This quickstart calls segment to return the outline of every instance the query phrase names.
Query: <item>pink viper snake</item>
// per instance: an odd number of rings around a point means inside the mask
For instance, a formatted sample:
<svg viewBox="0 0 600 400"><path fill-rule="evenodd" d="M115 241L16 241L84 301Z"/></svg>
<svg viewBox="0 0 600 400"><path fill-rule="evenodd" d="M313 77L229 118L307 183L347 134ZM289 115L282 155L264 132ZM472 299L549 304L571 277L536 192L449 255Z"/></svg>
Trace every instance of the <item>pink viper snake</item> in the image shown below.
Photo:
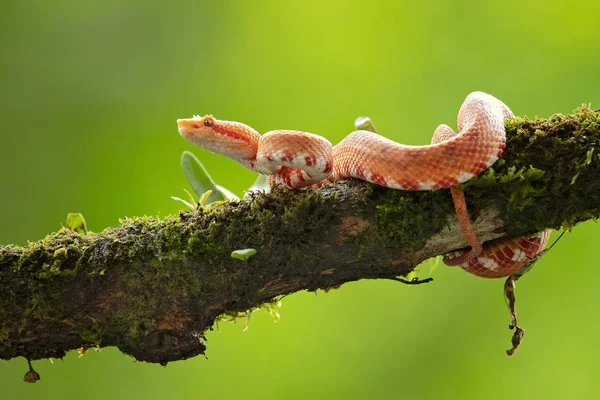
<svg viewBox="0 0 600 400"><path fill-rule="evenodd" d="M394 189L415 191L450 189L461 229L471 249L448 253L443 261L448 265L457 266L480 277L495 278L510 276L527 267L531 260L543 251L549 237L550 229L528 236L498 239L482 245L469 219L463 191L458 186L491 167L502 154L506 144L505 119L514 117L512 111L501 101L484 92L474 92L467 96L458 113L458 135L448 125L440 125L435 131L430 145L414 146L400 144L368 130L355 130L335 146L319 135L293 130L274 130L261 135L251 127L239 122L217 120L211 115L178 120L178 130L181 136L198 146L229 157L248 169L268 176L270 185L297 189L321 184L325 182L354 178Z"/></svg>

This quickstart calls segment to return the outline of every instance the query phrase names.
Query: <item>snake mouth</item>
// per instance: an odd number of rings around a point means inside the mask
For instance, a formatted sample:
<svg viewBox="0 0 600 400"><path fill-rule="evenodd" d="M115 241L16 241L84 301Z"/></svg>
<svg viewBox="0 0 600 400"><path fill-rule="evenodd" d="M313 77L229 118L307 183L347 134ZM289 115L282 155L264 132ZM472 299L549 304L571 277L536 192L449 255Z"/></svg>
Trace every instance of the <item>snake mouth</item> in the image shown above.
<svg viewBox="0 0 600 400"><path fill-rule="evenodd" d="M197 118L189 118L187 119L177 119L178 131L181 136L187 139L194 134L194 130L196 130L201 127L199 121Z"/></svg>

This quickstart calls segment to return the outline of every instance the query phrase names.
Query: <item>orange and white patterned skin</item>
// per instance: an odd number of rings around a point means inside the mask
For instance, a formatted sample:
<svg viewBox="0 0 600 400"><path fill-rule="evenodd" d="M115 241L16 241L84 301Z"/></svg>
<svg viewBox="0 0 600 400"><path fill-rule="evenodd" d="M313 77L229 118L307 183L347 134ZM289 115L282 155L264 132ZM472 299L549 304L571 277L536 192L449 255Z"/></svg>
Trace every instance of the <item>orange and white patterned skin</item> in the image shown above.
<svg viewBox="0 0 600 400"><path fill-rule="evenodd" d="M486 245L483 249L468 217L463 192L457 187L485 170L498 160L505 147L504 119L515 117L506 105L491 95L481 92L475 92L468 95L459 111L458 118L459 135L455 133L448 125L440 125L435 132L430 146L410 146L397 143L370 131L359 130L351 133L334 147L323 137L305 132L285 130L271 131L261 136L256 130L242 123L218 120L210 115L177 120L180 136L203 148L229 157L249 169L268 176L271 186L280 185L295 189L318 184L325 180L334 181L350 178L357 178L386 187L403 190L432 190L450 188L461 228L471 246L470 250L454 252L444 260L447 265L456 265L479 276L492 277L508 276L521 267L521 258L500 259L496 242ZM527 247L526 254L530 257L542 251L547 240L537 240L537 250L534 245ZM509 249L521 248L523 238L498 240ZM496 260L488 262L488 255Z"/></svg>
<svg viewBox="0 0 600 400"><path fill-rule="evenodd" d="M249 126L238 122L216 120L211 114L203 117L197 117L177 120L180 135L191 142L214 153L225 155L249 169L268 176L271 186L280 185L290 188L298 189L322 182L331 174L333 166L332 151L332 146L330 142L321 136L299 131L287 130L280 130L268 132L261 136L258 132Z"/></svg>
<svg viewBox="0 0 600 400"><path fill-rule="evenodd" d="M483 246L483 250L479 255L466 262L458 265L464 270L480 277L489 278L498 278L510 276L523 268L539 253L544 249L550 236L551 230L548 229L530 236L525 236L513 238L503 238L487 243ZM451 260L462 255L463 251L457 251L447 254L447 259Z"/></svg>
<svg viewBox="0 0 600 400"><path fill-rule="evenodd" d="M505 146L504 119L515 117L506 105L492 96L481 92L475 92L468 96L459 110L458 119L459 136L447 125L439 125L434 134L433 144L426 146L411 146L400 144L369 131L356 131L351 133L334 148L334 169L331 180L336 180L353 177L395 189L408 190L431 190L454 187L469 180L485 170L498 160Z"/></svg>

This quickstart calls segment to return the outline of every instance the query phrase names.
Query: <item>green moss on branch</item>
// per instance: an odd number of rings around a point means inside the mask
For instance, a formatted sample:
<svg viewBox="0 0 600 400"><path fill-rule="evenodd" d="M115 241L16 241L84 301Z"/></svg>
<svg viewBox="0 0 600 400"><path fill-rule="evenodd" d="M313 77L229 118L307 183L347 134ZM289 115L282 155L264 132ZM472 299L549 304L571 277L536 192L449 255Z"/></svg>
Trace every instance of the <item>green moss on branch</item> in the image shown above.
<svg viewBox="0 0 600 400"><path fill-rule="evenodd" d="M83 235L64 229L28 246L0 246L0 359L22 356L32 359L63 356L68 349L114 345L140 360L164 363L204 353L203 335L219 315L239 313L293 291L324 289L360 279L391 278L407 274L422 260L466 245L456 225L449 191L407 192L387 189L362 182L350 181L329 185L317 190L279 191L269 194L255 193L243 201L222 203L213 207L162 219L144 218L124 219L118 227ZM476 219L476 228L483 239L534 232L546 228L569 227L600 214L600 115L584 107L571 115L532 120L520 118L506 122L509 141L502 159L482 175L464 184L471 216ZM256 248L257 253L246 261L230 257L234 249Z"/></svg>

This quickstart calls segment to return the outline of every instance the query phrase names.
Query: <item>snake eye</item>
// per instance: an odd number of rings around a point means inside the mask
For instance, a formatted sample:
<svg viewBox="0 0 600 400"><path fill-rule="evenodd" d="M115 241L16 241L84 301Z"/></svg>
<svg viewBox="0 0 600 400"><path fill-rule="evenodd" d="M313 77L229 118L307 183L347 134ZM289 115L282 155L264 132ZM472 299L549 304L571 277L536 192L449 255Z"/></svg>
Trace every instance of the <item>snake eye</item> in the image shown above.
<svg viewBox="0 0 600 400"><path fill-rule="evenodd" d="M211 127L213 124L213 120L210 118L208 118L204 120L204 126L207 127Z"/></svg>

